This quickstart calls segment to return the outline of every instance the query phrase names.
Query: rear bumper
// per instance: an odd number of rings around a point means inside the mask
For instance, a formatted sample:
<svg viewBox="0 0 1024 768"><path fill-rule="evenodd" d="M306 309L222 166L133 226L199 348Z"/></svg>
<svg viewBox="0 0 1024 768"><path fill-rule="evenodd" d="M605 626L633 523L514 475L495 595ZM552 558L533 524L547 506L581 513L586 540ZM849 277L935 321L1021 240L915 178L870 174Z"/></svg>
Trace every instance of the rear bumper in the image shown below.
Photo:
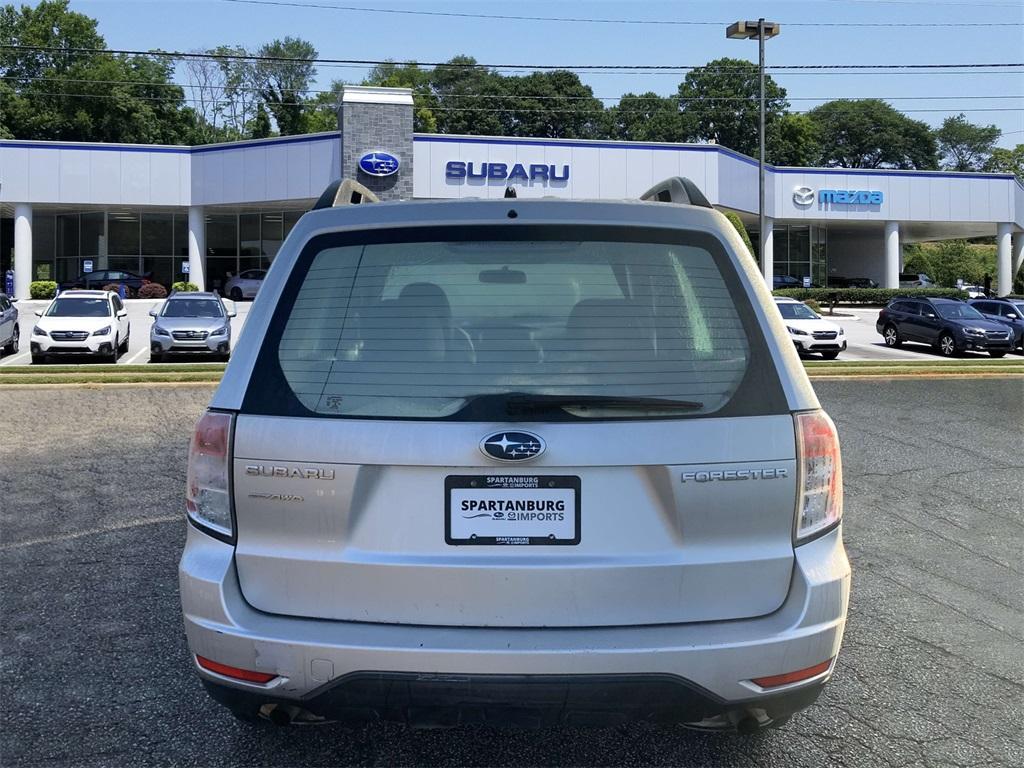
<svg viewBox="0 0 1024 768"><path fill-rule="evenodd" d="M477 711L491 708L545 710L530 698L546 684L560 686L562 701L593 694L606 702L608 711L633 716L617 684L625 680L643 680L645 695L668 696L678 722L692 722L697 709L706 717L762 709L774 720L811 703L832 669L799 683L764 691L751 678L787 673L815 665L837 656L844 630L850 583L850 569L839 529L797 549L789 595L777 612L754 619L689 624L587 628L512 628L436 627L316 620L265 614L252 609L242 597L234 565L233 548L190 526L179 572L185 627L191 652L230 666L275 674L277 678L264 685L239 682L194 666L219 700L253 713L260 704L288 702L323 718L343 717L354 700L378 701L362 708L375 716L409 720L408 710L427 710L425 717L452 717L450 694ZM646 685L652 682L671 686L671 694ZM577 717L563 706L562 722ZM389 709L389 700L402 705Z"/></svg>

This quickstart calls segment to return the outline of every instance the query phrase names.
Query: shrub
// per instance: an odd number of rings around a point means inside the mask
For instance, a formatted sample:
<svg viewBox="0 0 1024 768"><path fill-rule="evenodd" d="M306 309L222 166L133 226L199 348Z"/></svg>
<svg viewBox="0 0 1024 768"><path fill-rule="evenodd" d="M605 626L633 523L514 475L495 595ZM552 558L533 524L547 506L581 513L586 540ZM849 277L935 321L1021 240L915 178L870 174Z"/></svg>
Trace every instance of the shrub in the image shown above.
<svg viewBox="0 0 1024 768"><path fill-rule="evenodd" d="M752 256L754 251L751 240L743 222L737 214L731 211L725 211L724 214L729 221L737 231Z"/></svg>
<svg viewBox="0 0 1024 768"><path fill-rule="evenodd" d="M172 284L172 291L187 292L195 292L199 290L197 285L190 282L176 282Z"/></svg>
<svg viewBox="0 0 1024 768"><path fill-rule="evenodd" d="M898 297L921 297L967 299L967 293L957 289L935 288L907 288L893 289L871 288L801 288L797 289L782 289L774 291L774 295L790 297L801 301L814 300L824 304L830 302L830 295L835 294L837 303L854 304L884 305L891 299Z"/></svg>
<svg viewBox="0 0 1024 768"><path fill-rule="evenodd" d="M137 292L137 297L141 299L162 299L167 297L168 291L162 284L150 282L142 285Z"/></svg>
<svg viewBox="0 0 1024 768"><path fill-rule="evenodd" d="M802 303L804 303L813 310L816 314L822 314L822 309L820 305L816 300L812 299L808 299Z"/></svg>
<svg viewBox="0 0 1024 768"><path fill-rule="evenodd" d="M57 283L53 281L35 281L30 283L29 291L31 299L51 299L57 294Z"/></svg>
<svg viewBox="0 0 1024 768"><path fill-rule="evenodd" d="M110 283L103 286L102 289L103 291L107 291L115 293L119 293L120 288L120 284L116 283Z"/></svg>

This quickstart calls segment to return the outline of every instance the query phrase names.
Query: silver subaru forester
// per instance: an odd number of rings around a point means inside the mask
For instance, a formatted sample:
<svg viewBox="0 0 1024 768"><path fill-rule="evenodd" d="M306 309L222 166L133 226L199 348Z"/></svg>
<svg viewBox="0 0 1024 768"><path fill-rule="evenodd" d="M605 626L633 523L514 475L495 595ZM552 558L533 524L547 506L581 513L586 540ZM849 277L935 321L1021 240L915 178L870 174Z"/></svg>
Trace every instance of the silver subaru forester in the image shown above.
<svg viewBox="0 0 1024 768"><path fill-rule="evenodd" d="M530 726L614 724L634 719L748 733L779 724L814 701L833 672L845 625L851 575L841 536L842 476L836 429L819 405L753 259L731 225L687 179L661 183L638 201L592 202L538 199L378 202L352 182L332 186L283 243L250 314L227 371L191 441L187 486L188 537L180 565L181 598L192 663L209 693L244 721L295 722L395 720L422 727L475 723Z"/></svg>

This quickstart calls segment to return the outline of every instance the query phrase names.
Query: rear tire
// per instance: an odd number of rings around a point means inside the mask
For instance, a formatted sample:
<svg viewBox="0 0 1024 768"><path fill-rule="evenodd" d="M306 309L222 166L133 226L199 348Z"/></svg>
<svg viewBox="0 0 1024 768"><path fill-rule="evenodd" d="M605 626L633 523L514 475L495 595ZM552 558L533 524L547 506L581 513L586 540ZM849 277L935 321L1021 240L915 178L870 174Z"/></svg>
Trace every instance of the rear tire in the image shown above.
<svg viewBox="0 0 1024 768"><path fill-rule="evenodd" d="M822 352L821 355L823 359L829 360L833 360L837 358L840 352L836 351L829 351L827 352Z"/></svg>
<svg viewBox="0 0 1024 768"><path fill-rule="evenodd" d="M230 295L232 301L238 302L243 299L243 295L241 289L237 287L231 288Z"/></svg>
<svg viewBox="0 0 1024 768"><path fill-rule="evenodd" d="M898 348L902 345L902 341L899 336L898 330L895 326L890 324L883 328L883 338L886 345L891 348Z"/></svg>
<svg viewBox="0 0 1024 768"><path fill-rule="evenodd" d="M941 355L945 357L953 357L958 355L955 339L948 333L943 333L938 340L938 349Z"/></svg>
<svg viewBox="0 0 1024 768"><path fill-rule="evenodd" d="M120 343L116 336L111 352L104 356L104 362L116 364L119 356Z"/></svg>
<svg viewBox="0 0 1024 768"><path fill-rule="evenodd" d="M11 341L3 347L2 354L18 354L20 343L20 328L16 325L13 330L13 335Z"/></svg>

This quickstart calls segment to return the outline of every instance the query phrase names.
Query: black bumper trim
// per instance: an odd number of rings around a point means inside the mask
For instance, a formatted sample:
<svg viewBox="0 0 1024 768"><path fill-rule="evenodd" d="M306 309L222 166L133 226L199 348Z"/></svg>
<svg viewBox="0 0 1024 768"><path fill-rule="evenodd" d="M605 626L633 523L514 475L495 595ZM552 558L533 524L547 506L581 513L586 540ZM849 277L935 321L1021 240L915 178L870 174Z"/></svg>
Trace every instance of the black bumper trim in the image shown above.
<svg viewBox="0 0 1024 768"><path fill-rule="evenodd" d="M607 727L638 721L668 724L694 723L733 712L741 718L752 709L764 710L769 721L780 720L814 703L824 686L823 682L776 694L729 703L683 678L669 675L442 675L403 673L357 672L332 681L299 700L274 696L272 692L249 691L202 679L210 696L245 719L255 718L263 704L294 705L320 718L354 724L378 721L400 722L413 727L453 727L466 724L536 728L563 726Z"/></svg>

